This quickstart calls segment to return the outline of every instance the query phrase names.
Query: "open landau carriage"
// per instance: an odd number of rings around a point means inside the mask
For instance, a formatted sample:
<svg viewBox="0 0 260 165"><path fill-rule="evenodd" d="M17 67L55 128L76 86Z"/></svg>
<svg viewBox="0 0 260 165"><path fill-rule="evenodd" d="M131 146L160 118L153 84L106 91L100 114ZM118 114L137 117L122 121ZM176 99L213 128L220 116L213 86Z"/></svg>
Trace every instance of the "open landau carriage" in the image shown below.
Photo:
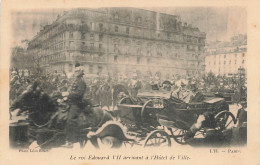
<svg viewBox="0 0 260 165"><path fill-rule="evenodd" d="M196 122L199 115L205 112L211 112L215 117L215 121L216 125L214 129L221 131L223 131L231 126L231 125L236 123L236 119L233 114L229 111L229 107L223 98L210 97L205 99L203 102L186 103L176 98L172 97L170 91L159 90L157 91L141 92L138 94L138 98L124 97L126 98L121 99L118 105L119 115L121 122L125 124L128 128L128 134L135 135L139 142L143 141L145 147L154 146L171 146L171 138L173 138L177 143L184 144L186 143L184 135L190 128ZM194 137L205 136L205 129L203 127Z"/></svg>

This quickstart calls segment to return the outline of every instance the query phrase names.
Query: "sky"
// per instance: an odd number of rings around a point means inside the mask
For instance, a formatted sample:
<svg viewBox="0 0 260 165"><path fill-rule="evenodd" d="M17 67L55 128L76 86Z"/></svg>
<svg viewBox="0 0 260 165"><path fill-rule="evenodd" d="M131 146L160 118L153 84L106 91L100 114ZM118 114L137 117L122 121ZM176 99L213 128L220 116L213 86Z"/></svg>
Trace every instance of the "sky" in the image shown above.
<svg viewBox="0 0 260 165"><path fill-rule="evenodd" d="M186 22L193 25L194 27L198 27L202 32L206 32L207 36L207 42L219 40L221 41L225 41L229 40L232 36L239 34L246 34L247 30L247 12L245 8L239 7L182 7L174 8L142 8L145 9L169 14L178 15L181 17L182 22ZM12 16L13 38L13 46L23 46L26 44L21 42L23 40L30 40L39 32L41 27L47 24L51 23L56 19L58 14L62 14L64 10L60 9L51 9L47 10L39 10L27 11L13 12Z"/></svg>

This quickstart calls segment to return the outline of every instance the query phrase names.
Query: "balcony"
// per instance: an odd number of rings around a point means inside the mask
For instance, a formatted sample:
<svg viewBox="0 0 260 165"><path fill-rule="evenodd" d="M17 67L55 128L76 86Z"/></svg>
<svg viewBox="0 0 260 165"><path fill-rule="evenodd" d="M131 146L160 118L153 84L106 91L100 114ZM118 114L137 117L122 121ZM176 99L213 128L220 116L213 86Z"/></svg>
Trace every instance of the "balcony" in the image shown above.
<svg viewBox="0 0 260 165"><path fill-rule="evenodd" d="M89 28L87 24L81 24L83 25L79 25L79 31L83 32L88 31L89 31Z"/></svg>
<svg viewBox="0 0 260 165"><path fill-rule="evenodd" d="M104 54L105 53L105 49L103 48L89 47L85 45L83 45L79 47L80 52L83 53L88 53L86 52L93 53L98 53L101 54L99 53Z"/></svg>
<svg viewBox="0 0 260 165"><path fill-rule="evenodd" d="M103 63L106 62L106 58L98 56L82 55L78 55L80 56L64 57L60 58L51 60L50 62L49 60L49 64L61 63L68 62L80 61L81 62L90 62L101 63L99 62Z"/></svg>
<svg viewBox="0 0 260 165"><path fill-rule="evenodd" d="M89 28L87 24L76 25L74 24L63 24L58 27L58 31L66 31L64 30L73 31L89 31Z"/></svg>

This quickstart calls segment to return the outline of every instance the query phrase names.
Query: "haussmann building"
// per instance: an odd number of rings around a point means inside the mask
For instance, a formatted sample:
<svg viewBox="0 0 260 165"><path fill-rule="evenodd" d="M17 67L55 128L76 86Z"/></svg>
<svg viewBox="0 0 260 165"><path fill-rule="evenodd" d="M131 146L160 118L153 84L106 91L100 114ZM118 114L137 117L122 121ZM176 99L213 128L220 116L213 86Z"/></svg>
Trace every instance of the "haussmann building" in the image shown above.
<svg viewBox="0 0 260 165"><path fill-rule="evenodd" d="M28 43L28 50L40 64L41 67L47 72L52 72L55 70L69 74L73 72L75 62L80 62L84 69L86 74L90 74L109 75L113 76L117 75L129 75L135 72L144 75L156 75L168 77L174 74L185 75L199 75L203 73L205 69L205 60L204 51L206 34L202 32L197 28L182 22L179 16L160 13L152 11L134 8L102 8L98 9L75 9L65 12L56 19L52 24L44 26L32 40Z"/></svg>

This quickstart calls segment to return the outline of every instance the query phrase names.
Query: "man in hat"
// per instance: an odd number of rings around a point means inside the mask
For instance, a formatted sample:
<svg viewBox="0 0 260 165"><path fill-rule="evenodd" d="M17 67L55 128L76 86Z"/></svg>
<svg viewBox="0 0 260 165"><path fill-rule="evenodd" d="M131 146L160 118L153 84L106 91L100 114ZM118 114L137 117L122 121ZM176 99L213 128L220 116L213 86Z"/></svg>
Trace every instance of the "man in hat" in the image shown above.
<svg viewBox="0 0 260 165"><path fill-rule="evenodd" d="M191 94L192 96L191 90L190 92L187 88L187 85L185 81L183 80L181 80L177 83L179 83L180 87L176 90L172 92L172 96L184 101L184 102L188 103L190 100Z"/></svg>
<svg viewBox="0 0 260 165"><path fill-rule="evenodd" d="M130 92L129 92L131 97L133 101L137 101L137 95L139 90L141 89L142 85L140 81L138 80L137 75L138 74L134 73L132 78L128 86L130 90Z"/></svg>
<svg viewBox="0 0 260 165"><path fill-rule="evenodd" d="M86 90L86 85L84 81L83 80L84 71L78 67L81 65L78 63L76 63L75 66L75 72L73 76L73 83L69 86L68 93L69 104L70 106L67 123L67 133L68 141L72 143L74 143L78 141L77 125L77 121L78 117L81 112L80 105L81 103Z"/></svg>
<svg viewBox="0 0 260 165"><path fill-rule="evenodd" d="M189 102L201 102L205 99L204 95L200 92L199 92L196 84L195 81L193 81L190 86L192 93L192 95Z"/></svg>

